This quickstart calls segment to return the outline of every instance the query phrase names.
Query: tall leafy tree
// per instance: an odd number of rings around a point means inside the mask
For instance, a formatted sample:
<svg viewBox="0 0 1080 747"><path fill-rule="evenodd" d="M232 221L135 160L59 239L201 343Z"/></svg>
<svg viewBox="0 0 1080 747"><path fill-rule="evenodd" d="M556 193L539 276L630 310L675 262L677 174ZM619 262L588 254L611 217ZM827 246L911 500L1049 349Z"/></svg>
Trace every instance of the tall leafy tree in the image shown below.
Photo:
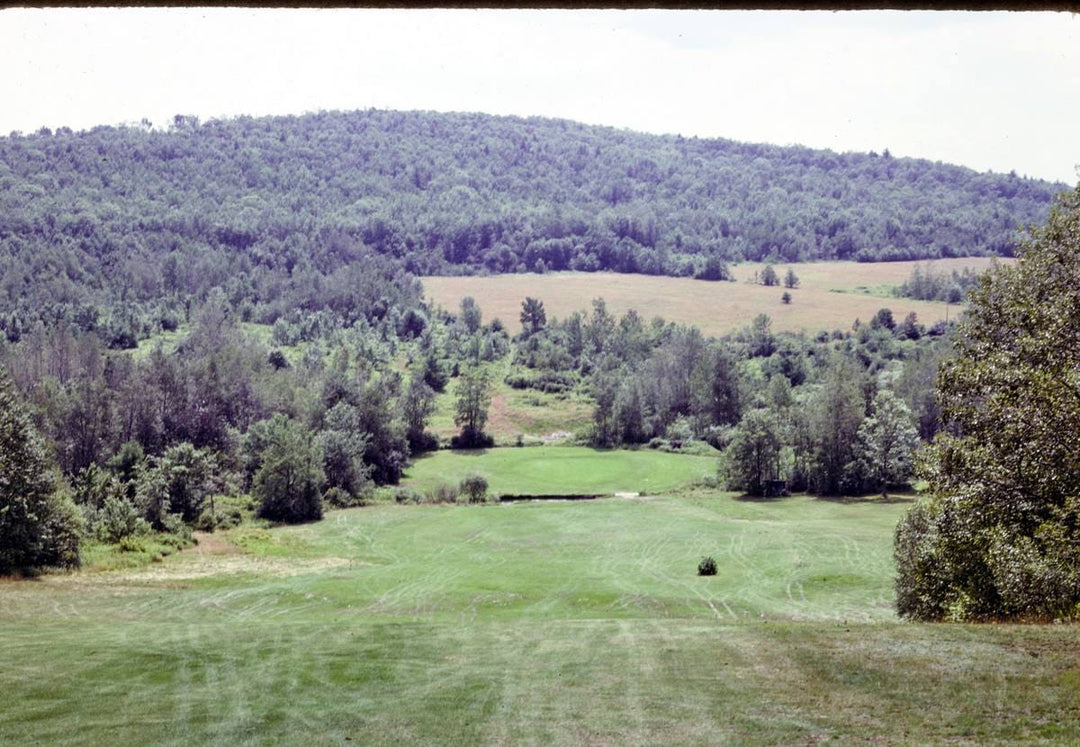
<svg viewBox="0 0 1080 747"><path fill-rule="evenodd" d="M729 487L744 490L748 495L761 496L765 494L768 481L779 478L782 441L776 413L764 408L748 411L740 423L734 439L728 448L729 470Z"/></svg>
<svg viewBox="0 0 1080 747"><path fill-rule="evenodd" d="M521 323L526 336L530 336L538 332L543 329L546 323L546 314L543 303L541 300L530 297L526 297L522 304L522 310L520 316Z"/></svg>
<svg viewBox="0 0 1080 747"><path fill-rule="evenodd" d="M875 397L871 413L859 427L857 434L857 456L860 470L886 498L888 486L907 482L911 475L912 458L918 443L918 433L913 424L911 413L906 404L889 390L883 388Z"/></svg>
<svg viewBox="0 0 1080 747"><path fill-rule="evenodd" d="M816 437L814 461L810 476L810 487L819 494L834 495L845 493L848 487L845 483L845 468L853 461L856 436L865 414L865 407L862 386L863 373L857 364L848 356L837 353L830 362L829 368L813 403L812 423Z"/></svg>
<svg viewBox="0 0 1080 747"><path fill-rule="evenodd" d="M975 619L1075 617L1080 609L1080 186L1056 205L1047 224L1033 232L1014 267L998 266L985 275L970 296L971 305L955 336L955 357L944 362L938 379L946 431L938 434L922 471L929 484L930 497L920 502L899 525L896 533L897 603L899 614L918 619Z"/></svg>
<svg viewBox="0 0 1080 747"><path fill-rule="evenodd" d="M436 396L432 388L426 383L422 373L418 372L413 374L402 398L401 404L406 430L406 436L412 454L437 448L437 439L425 430L429 418L436 412Z"/></svg>
<svg viewBox="0 0 1080 747"><path fill-rule="evenodd" d="M475 333L480 329L482 322L482 311L474 298L470 296L465 296L460 303L460 318L466 329L471 334Z"/></svg>
<svg viewBox="0 0 1080 747"><path fill-rule="evenodd" d="M270 419L265 432L266 444L261 456L261 465L254 477L252 493L259 503L258 515L276 521L296 523L318 519L322 516L321 490L324 479L321 449L304 428L294 421L279 414Z"/></svg>
<svg viewBox="0 0 1080 747"><path fill-rule="evenodd" d="M491 439L484 431L491 401L491 392L490 377L486 369L476 366L466 371L458 380L454 422L461 430L456 440L457 445L466 448L490 445Z"/></svg>
<svg viewBox="0 0 1080 747"><path fill-rule="evenodd" d="M47 460L42 443L4 370L0 367L0 573L50 566L74 566L79 564L78 542L80 527L79 514L74 505L56 495L51 466Z"/></svg>

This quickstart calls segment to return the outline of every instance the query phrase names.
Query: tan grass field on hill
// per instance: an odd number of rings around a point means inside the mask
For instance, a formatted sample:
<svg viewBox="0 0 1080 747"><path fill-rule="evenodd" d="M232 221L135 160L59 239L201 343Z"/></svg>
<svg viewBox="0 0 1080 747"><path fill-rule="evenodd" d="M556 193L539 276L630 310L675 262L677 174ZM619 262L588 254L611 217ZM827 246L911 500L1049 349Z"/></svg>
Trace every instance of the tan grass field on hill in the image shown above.
<svg viewBox="0 0 1080 747"><path fill-rule="evenodd" d="M850 328L856 318L867 322L881 307L889 307L898 321L912 311L927 325L961 312L957 305L889 297L888 288L906 282L916 265L942 274L968 267L981 271L991 266L992 258L961 258L940 260L878 263L825 262L790 265L800 279L800 286L790 291L793 302L784 305L781 298L786 289L782 286L767 287L752 283L752 277L765 266L755 262L732 267L736 282L712 282L678 278L611 273L584 273L514 274L485 277L424 277L426 299L454 312L465 295L477 299L486 321L499 317L514 332L520 331L519 317L522 300L529 295L543 300L548 317L564 318L575 311L588 311L594 298L604 298L610 312L621 315L633 307L647 320L658 315L669 321L696 325L709 335L724 335L745 326L759 313L769 314L774 331L816 331ZM778 274L783 279L789 265L775 265Z"/></svg>

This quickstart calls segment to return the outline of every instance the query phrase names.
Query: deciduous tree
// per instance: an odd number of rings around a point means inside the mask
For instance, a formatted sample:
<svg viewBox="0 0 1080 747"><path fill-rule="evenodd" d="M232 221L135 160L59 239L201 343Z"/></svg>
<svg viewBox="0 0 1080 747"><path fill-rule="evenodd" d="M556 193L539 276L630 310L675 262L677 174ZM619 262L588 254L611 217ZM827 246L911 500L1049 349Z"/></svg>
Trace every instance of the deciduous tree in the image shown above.
<svg viewBox="0 0 1080 747"><path fill-rule="evenodd" d="M917 619L1075 618L1080 610L1080 270L1080 187L1063 197L1046 224L1023 244L1016 266L997 266L984 275L970 297L970 310L956 330L954 357L943 364L938 380L946 431L938 434L922 470L931 492L899 525L896 533L897 607L901 615Z"/></svg>
<svg viewBox="0 0 1080 747"><path fill-rule="evenodd" d="M5 371L0 367L0 573L50 566L73 566L79 564L78 541L81 524L77 508L67 499L60 498L55 491L52 468L47 461L43 446L22 403L18 400Z"/></svg>

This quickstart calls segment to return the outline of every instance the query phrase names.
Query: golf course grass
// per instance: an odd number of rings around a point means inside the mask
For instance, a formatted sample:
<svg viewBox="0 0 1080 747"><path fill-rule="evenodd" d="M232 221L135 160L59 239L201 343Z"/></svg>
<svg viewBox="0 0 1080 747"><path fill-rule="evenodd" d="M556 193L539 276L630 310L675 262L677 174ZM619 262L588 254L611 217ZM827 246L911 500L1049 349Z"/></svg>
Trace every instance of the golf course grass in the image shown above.
<svg viewBox="0 0 1080 747"><path fill-rule="evenodd" d="M762 502L702 491L671 497L473 506L377 506L329 513L322 522L291 528L244 527L203 538L198 547L135 570L51 575L34 580L0 582L0 744L644 744L973 743L1031 741L1074 743L1080 738L1080 651L1072 626L915 625L897 622L892 611L891 532L907 503L831 502L802 497ZM717 577L697 577L696 564L707 553L718 561Z"/></svg>
<svg viewBox="0 0 1080 747"><path fill-rule="evenodd" d="M424 491L442 484L456 485L467 475L480 475L487 479L490 491L496 494L562 495L569 494L612 494L618 492L654 493L673 490L716 475L717 458L648 450L602 450L585 447L563 446L539 446L535 447L431 452L416 458L405 474L405 484Z"/></svg>

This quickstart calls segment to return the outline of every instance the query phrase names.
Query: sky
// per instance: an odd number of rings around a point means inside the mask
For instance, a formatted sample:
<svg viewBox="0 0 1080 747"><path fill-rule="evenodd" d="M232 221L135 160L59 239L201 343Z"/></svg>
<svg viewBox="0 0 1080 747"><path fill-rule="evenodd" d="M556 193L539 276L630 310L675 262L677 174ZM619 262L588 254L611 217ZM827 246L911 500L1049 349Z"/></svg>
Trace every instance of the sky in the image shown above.
<svg viewBox="0 0 1080 747"><path fill-rule="evenodd" d="M982 171L1007 172L1076 184L1080 176L1080 16L1058 12L761 11L349 10L204 8L54 9L0 9L0 133L66 126L76 129L148 119L162 128L179 112L203 118L377 108L549 116L648 132L852 151L875 151L961 164Z"/></svg>

